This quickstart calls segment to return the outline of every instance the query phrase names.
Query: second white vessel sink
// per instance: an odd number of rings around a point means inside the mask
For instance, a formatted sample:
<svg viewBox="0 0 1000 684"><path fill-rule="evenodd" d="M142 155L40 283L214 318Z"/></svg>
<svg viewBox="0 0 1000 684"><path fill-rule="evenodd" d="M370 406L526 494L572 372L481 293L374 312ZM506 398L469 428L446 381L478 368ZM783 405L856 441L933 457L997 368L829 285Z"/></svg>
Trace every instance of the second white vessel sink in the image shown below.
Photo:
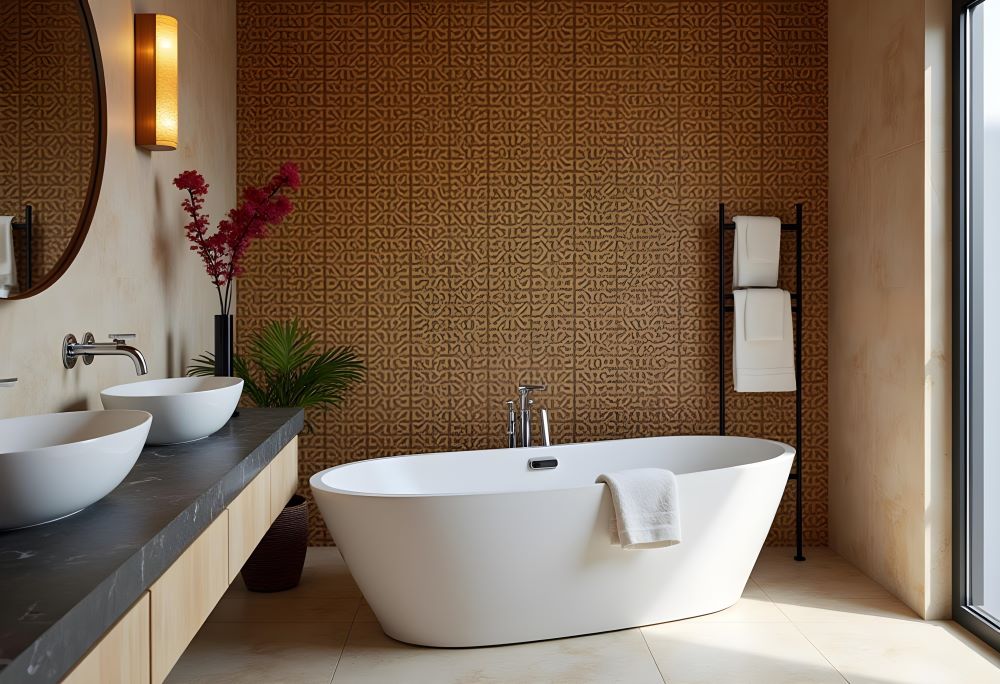
<svg viewBox="0 0 1000 684"><path fill-rule="evenodd" d="M134 465L141 451L151 424L151 414L141 411L86 411L48 414L0 420L0 530L16 529L53 521L77 512L104 497L122 481Z"/></svg>
<svg viewBox="0 0 1000 684"><path fill-rule="evenodd" d="M232 416L238 404L244 384L242 379L233 377L187 377L144 381L115 386L101 392L102 403L106 409L129 409L146 411L153 415L153 419L147 442L152 445L162 445L189 442L209 436L224 426Z"/></svg>

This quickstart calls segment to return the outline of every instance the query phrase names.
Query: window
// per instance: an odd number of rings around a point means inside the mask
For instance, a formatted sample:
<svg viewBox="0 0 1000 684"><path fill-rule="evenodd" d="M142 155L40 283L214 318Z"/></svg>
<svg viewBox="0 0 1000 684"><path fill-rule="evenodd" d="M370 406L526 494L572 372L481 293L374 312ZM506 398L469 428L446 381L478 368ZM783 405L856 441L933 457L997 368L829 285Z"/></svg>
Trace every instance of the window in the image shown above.
<svg viewBox="0 0 1000 684"><path fill-rule="evenodd" d="M955 347L955 536L955 619L996 647L1000 647L1000 0L956 1L955 30L955 167Z"/></svg>

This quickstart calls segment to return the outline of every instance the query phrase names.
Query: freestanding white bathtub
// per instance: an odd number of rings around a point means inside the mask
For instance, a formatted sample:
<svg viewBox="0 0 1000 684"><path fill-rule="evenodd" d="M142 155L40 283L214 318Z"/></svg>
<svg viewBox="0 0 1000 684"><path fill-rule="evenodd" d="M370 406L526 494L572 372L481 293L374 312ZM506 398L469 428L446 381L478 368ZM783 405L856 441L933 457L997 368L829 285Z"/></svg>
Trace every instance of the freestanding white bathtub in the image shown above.
<svg viewBox="0 0 1000 684"><path fill-rule="evenodd" d="M557 638L633 627L691 617L724 609L738 601L768 532L787 481L794 453L788 445L754 438L677 436L572 444L524 449L501 449L402 456L350 463L316 473L309 481L320 510L356 582L388 635L403 642L436 647L469 647ZM600 473L639 467L667 467L678 476L682 538L680 545L660 549L624 550L610 543L611 499L605 485L593 483ZM528 459L557 459L555 469L530 470Z"/></svg>

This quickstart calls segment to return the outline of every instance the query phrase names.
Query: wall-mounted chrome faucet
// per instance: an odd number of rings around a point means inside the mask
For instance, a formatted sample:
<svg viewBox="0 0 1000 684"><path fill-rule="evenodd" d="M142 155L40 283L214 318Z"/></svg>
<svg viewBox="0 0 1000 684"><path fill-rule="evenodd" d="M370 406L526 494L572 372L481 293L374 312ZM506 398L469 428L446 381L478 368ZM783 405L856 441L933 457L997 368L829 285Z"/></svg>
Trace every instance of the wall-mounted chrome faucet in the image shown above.
<svg viewBox="0 0 1000 684"><path fill-rule="evenodd" d="M0 378L0 388L11 387L18 382L18 378Z"/></svg>
<svg viewBox="0 0 1000 684"><path fill-rule="evenodd" d="M518 399L505 401L508 410L507 425L507 440L509 448L532 446L533 439L532 428L532 413L534 402L530 394L535 391L546 391L546 385L522 385L517 387ZM551 443L549 429L548 411L542 407L539 411L541 426L542 445L548 447Z"/></svg>
<svg viewBox="0 0 1000 684"><path fill-rule="evenodd" d="M74 367L79 359L86 365L91 365L95 356L112 355L128 356L134 363L137 375L144 375L148 373L147 364L141 352L133 346L126 344L126 340L136 338L135 334L118 333L109 335L111 342L97 343L93 334L88 332L84 335L83 342L79 342L73 334L67 334L64 338L62 348L62 358L64 367L70 369Z"/></svg>

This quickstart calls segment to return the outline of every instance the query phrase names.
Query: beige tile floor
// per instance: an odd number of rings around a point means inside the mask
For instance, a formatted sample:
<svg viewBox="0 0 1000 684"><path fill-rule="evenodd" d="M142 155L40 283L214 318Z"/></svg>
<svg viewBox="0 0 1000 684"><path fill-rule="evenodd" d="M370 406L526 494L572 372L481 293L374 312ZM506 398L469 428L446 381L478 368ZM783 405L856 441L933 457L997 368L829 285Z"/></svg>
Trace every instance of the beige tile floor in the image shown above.
<svg viewBox="0 0 1000 684"><path fill-rule="evenodd" d="M789 549L764 549L741 601L726 611L684 621L583 637L481 649L428 649L401 644L384 636L335 548L312 548L300 587L280 594L251 594L238 578L171 674L169 682L336 684L574 682L765 684L824 682L879 684L977 684L1000 683L1000 656L952 622L924 622L882 588L827 548L809 549L806 563L794 563Z"/></svg>

